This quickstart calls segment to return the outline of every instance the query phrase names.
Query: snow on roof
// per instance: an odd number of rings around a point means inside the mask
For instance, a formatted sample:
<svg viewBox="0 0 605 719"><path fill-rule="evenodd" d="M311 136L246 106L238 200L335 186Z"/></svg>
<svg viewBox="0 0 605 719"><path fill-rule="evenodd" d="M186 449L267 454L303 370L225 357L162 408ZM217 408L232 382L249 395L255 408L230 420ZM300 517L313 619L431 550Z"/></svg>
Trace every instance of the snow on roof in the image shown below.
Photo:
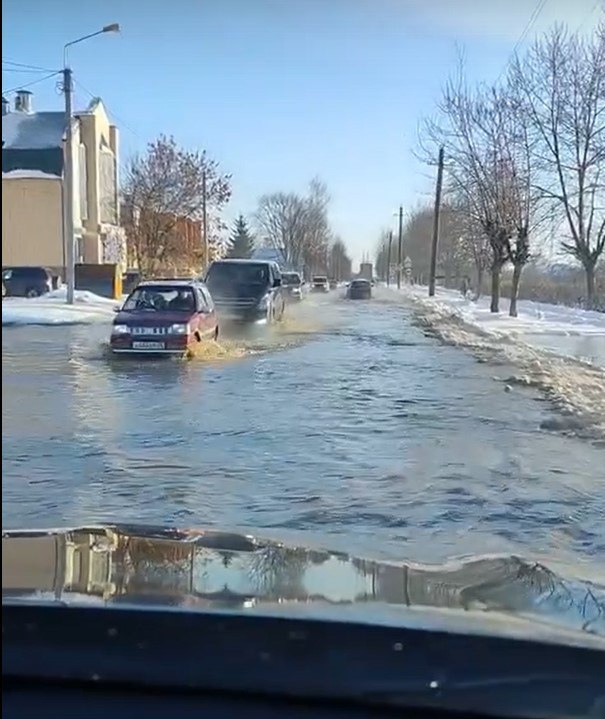
<svg viewBox="0 0 605 719"><path fill-rule="evenodd" d="M63 112L48 112L31 113L19 112L10 112L2 117L2 133L3 149L45 149L61 147L65 130L65 117Z"/></svg>
<svg viewBox="0 0 605 719"><path fill-rule="evenodd" d="M2 179L60 179L59 175L44 172L40 170L13 170L2 173Z"/></svg>

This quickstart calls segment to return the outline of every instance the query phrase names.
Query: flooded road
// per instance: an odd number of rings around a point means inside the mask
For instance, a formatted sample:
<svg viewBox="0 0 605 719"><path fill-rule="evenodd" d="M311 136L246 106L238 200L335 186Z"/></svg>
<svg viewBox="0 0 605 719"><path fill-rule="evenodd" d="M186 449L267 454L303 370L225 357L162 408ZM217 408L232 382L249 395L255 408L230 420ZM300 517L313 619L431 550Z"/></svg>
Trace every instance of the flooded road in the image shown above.
<svg viewBox="0 0 605 719"><path fill-rule="evenodd" d="M2 328L3 528L79 525L97 522L130 522L185 526L206 525L255 530L269 536L290 537L366 555L416 561L440 561L450 557L506 553L574 566L594 578L605 575L605 493L602 488L605 450L582 440L540 430L540 424L552 414L548 404L530 390L515 388L509 392L493 376L507 376L507 369L478 363L467 353L425 337L400 299L384 291L371 303L348 303L334 294L324 298L309 297L276 335L227 342L219 353L186 361L108 359L105 353L108 326Z"/></svg>

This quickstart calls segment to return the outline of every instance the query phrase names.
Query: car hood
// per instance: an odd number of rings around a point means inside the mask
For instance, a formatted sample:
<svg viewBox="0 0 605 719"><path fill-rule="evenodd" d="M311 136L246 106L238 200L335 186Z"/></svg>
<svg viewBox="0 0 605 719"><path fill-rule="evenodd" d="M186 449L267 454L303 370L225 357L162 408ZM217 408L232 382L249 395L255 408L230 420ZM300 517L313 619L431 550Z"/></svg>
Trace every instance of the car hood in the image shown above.
<svg viewBox="0 0 605 719"><path fill-rule="evenodd" d="M513 556L488 557L442 565L428 565L370 560L299 544L289 544L245 534L204 529L178 530L136 526L110 525L51 531L3 531L2 548L2 581L3 603L57 602L73 605L168 607L191 611L228 611L349 621L393 626L439 629L461 633L505 636L605 648L605 620L598 606L604 590L592 584L564 579L544 566Z"/></svg>
<svg viewBox="0 0 605 719"><path fill-rule="evenodd" d="M152 311L148 312L144 311L129 311L121 310L115 315L114 324L122 324L130 326L163 326L178 323L185 323L189 321L194 314L193 312L165 311L161 312Z"/></svg>

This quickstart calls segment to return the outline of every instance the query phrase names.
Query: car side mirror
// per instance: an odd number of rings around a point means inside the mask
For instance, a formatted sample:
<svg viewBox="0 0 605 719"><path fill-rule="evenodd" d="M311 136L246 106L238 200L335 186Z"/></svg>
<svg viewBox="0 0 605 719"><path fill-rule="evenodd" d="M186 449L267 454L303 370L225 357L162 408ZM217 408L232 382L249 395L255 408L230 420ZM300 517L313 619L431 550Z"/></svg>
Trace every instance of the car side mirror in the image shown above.
<svg viewBox="0 0 605 719"><path fill-rule="evenodd" d="M275 278L273 283L273 287L280 287L282 283L282 282L281 278Z"/></svg>
<svg viewBox="0 0 605 719"><path fill-rule="evenodd" d="M121 307L119 306L114 306L113 310L115 314L116 313L119 313L121 311Z"/></svg>

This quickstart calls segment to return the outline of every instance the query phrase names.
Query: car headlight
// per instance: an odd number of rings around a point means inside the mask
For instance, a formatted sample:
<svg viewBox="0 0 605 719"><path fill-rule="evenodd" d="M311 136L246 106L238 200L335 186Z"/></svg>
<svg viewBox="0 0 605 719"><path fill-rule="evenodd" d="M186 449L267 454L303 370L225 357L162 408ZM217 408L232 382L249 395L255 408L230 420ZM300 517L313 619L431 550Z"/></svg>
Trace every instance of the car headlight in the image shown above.
<svg viewBox="0 0 605 719"><path fill-rule="evenodd" d="M115 324L112 328L112 334L115 335L122 335L129 334L130 330L129 326L122 324Z"/></svg>
<svg viewBox="0 0 605 719"><path fill-rule="evenodd" d="M184 335L189 334L189 325L182 323L176 323L170 326L170 334Z"/></svg>
<svg viewBox="0 0 605 719"><path fill-rule="evenodd" d="M269 295L264 295L259 302L258 307L259 310L266 310L268 306L269 302Z"/></svg>
<svg viewBox="0 0 605 719"><path fill-rule="evenodd" d="M296 287L292 289L292 294L296 295L300 295L301 293L301 289L297 287Z"/></svg>

